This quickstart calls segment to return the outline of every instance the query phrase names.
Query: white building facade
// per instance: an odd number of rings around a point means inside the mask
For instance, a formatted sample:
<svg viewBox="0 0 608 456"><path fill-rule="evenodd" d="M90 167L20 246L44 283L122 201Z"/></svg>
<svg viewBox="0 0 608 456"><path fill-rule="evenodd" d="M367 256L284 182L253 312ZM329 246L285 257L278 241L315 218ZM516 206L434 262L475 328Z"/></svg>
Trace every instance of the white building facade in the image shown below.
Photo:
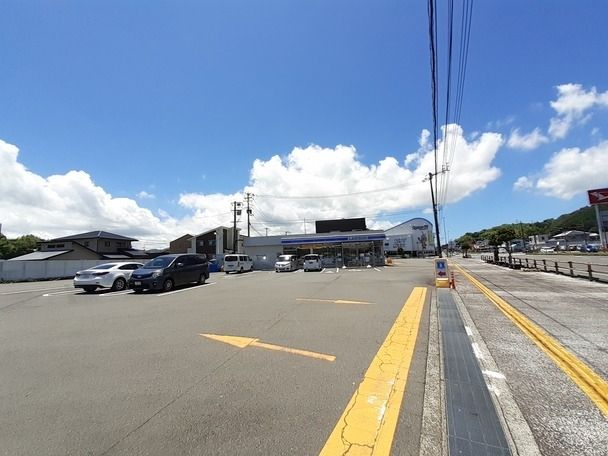
<svg viewBox="0 0 608 456"><path fill-rule="evenodd" d="M386 238L384 242L384 251L388 254L404 254L415 257L425 256L434 254L435 250L433 226L429 220L422 218L414 218L393 227L385 231Z"/></svg>

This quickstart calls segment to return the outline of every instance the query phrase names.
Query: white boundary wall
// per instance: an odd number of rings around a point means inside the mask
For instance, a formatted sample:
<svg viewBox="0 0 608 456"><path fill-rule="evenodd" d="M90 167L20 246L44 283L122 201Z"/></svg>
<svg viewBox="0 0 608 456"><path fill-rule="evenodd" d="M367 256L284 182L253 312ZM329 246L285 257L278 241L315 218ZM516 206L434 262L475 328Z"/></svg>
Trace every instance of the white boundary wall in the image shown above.
<svg viewBox="0 0 608 456"><path fill-rule="evenodd" d="M13 261L0 261L0 280L5 281L18 281L29 280L52 279L73 277L77 271L86 269L96 265L110 262L110 260L39 260L25 261L15 260Z"/></svg>

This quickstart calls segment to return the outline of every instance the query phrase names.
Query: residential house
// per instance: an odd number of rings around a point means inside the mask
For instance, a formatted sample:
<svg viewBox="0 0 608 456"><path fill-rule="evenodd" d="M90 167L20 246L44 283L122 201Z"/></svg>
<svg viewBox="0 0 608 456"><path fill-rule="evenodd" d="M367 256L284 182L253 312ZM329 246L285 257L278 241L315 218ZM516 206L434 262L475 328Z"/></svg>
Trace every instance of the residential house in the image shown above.
<svg viewBox="0 0 608 456"><path fill-rule="evenodd" d="M65 260L94 260L105 259L109 260L130 259L143 259L147 258L146 252L132 248L132 242L138 240L128 237L104 231L93 231L72 235L39 242L37 251L10 260L54 260L58 259Z"/></svg>

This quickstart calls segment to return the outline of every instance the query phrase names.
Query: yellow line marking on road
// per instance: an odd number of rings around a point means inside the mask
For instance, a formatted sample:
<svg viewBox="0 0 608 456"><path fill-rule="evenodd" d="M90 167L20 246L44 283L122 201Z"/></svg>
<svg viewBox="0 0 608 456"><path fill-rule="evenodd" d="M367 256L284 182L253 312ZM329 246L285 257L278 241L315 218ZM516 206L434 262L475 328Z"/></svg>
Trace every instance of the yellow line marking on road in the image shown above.
<svg viewBox="0 0 608 456"><path fill-rule="evenodd" d="M546 353L597 406L605 416L608 416L608 383L603 378L550 335L497 295L491 290L458 265L454 266L470 281L532 340L541 349Z"/></svg>
<svg viewBox="0 0 608 456"><path fill-rule="evenodd" d="M349 300L336 300L326 299L306 298L296 298L296 301L322 302L323 302L339 304L371 304L370 302L361 301Z"/></svg>
<svg viewBox="0 0 608 456"><path fill-rule="evenodd" d="M200 336L235 346L242 349L248 347L255 347L267 349L275 351L280 351L299 355L323 360L333 362L336 358L335 356L298 349L286 347L260 342L259 339L246 337L209 334L199 334Z"/></svg>
<svg viewBox="0 0 608 456"><path fill-rule="evenodd" d="M416 286L409 297L382 345L369 367L362 380L320 453L321 456L347 455L389 455L392 445L401 406L406 388L406 384L426 296L426 288Z"/></svg>

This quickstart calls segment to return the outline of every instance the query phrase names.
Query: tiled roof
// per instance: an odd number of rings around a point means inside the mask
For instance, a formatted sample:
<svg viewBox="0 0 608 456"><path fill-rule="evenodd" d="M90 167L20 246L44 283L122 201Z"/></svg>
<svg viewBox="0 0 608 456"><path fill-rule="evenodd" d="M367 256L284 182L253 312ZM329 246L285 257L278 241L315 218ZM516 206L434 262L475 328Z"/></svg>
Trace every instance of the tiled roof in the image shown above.
<svg viewBox="0 0 608 456"><path fill-rule="evenodd" d="M137 239L132 238L108 232L104 231L91 231L89 232L83 233L57 238L51 240L52 242L61 241L77 240L86 239L98 238L103 239L122 240L129 241L137 241Z"/></svg>

